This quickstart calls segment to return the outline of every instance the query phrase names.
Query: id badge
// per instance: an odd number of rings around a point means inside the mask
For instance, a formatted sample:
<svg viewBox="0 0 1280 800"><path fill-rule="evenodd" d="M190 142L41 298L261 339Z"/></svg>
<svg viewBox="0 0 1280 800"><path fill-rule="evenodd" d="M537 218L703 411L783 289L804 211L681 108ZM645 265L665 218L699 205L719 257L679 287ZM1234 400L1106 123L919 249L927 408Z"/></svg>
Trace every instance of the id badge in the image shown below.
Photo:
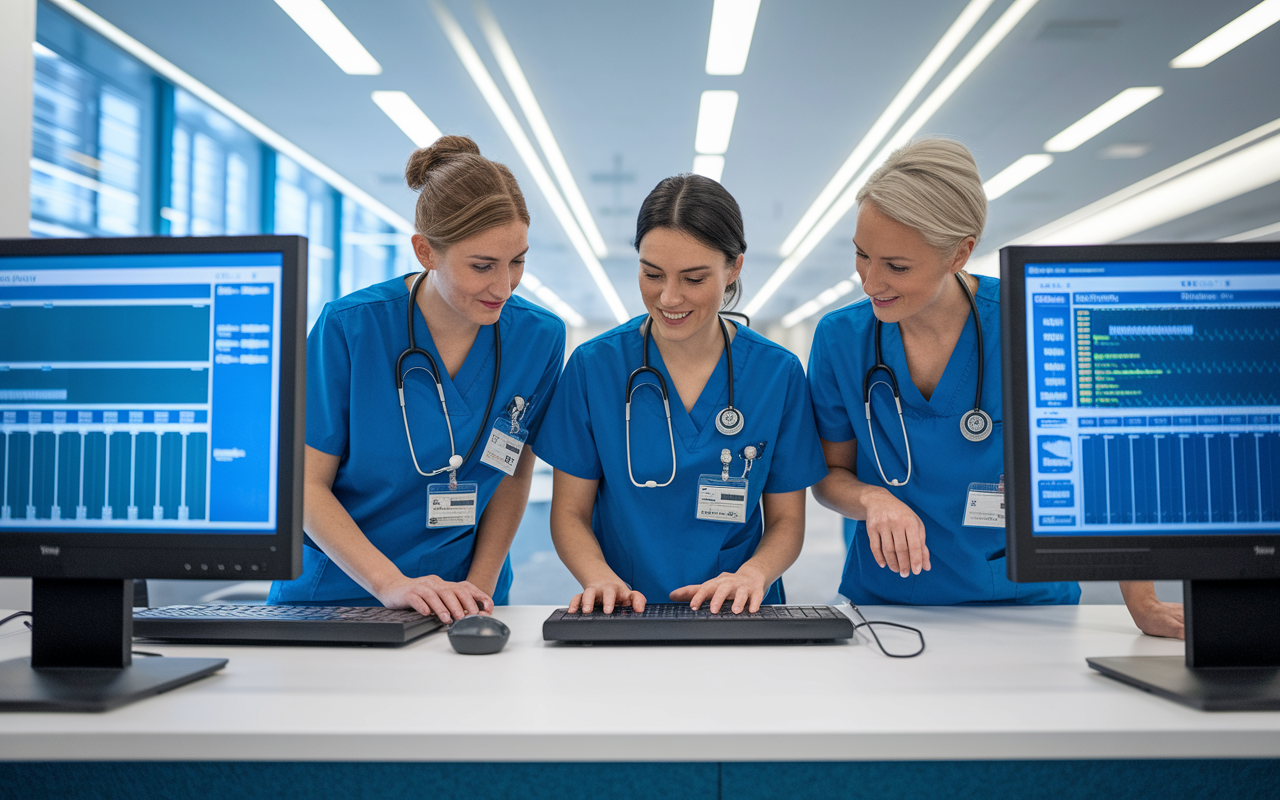
<svg viewBox="0 0 1280 800"><path fill-rule="evenodd" d="M427 528L435 528L458 526L473 526L476 521L476 509L478 493L478 484L474 482L459 482L454 489L447 483L433 483L428 486Z"/></svg>
<svg viewBox="0 0 1280 800"><path fill-rule="evenodd" d="M499 416L494 421L481 458L481 462L502 472L509 476L514 475L525 443L528 436L528 430L504 416Z"/></svg>
<svg viewBox="0 0 1280 800"><path fill-rule="evenodd" d="M969 486L962 525L972 527L1005 528L1005 497L1003 484L973 483Z"/></svg>
<svg viewBox="0 0 1280 800"><path fill-rule="evenodd" d="M696 519L730 523L742 523L746 521L747 513L748 481L743 478L735 478L723 479L720 475L704 474L699 477Z"/></svg>

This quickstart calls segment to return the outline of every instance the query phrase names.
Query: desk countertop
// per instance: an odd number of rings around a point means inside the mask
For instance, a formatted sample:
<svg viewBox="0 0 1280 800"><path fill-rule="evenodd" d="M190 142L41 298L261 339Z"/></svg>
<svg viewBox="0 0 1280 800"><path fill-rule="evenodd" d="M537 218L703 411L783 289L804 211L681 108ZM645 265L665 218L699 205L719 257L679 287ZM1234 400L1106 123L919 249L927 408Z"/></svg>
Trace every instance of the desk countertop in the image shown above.
<svg viewBox="0 0 1280 800"><path fill-rule="evenodd" d="M398 649L144 646L170 656L217 656L231 659L222 672L160 696L102 714L0 714L0 760L209 760L756 761L1103 758L1280 757L1280 713L1205 713L1182 707L1103 677L1086 666L1088 656L1181 655L1182 643L1140 635L1122 606L863 608L867 616L919 626L929 646L920 658L888 659L861 637L848 644L808 646L567 647L543 643L540 626L552 607L504 607L496 612L514 631L505 651L488 657L455 655L442 633ZM26 655L29 638L21 635L0 638L0 659ZM909 650L905 637L885 642Z"/></svg>

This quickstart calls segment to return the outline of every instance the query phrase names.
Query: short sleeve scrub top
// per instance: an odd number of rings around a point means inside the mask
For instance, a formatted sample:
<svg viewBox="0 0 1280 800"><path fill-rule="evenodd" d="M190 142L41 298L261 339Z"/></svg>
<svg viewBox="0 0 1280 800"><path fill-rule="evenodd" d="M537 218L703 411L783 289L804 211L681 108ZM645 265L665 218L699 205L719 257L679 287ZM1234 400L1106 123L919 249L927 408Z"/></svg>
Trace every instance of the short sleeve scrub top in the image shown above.
<svg viewBox="0 0 1280 800"><path fill-rule="evenodd" d="M691 412L686 412L655 342L649 342L649 363L661 373L668 387L675 452L675 478L665 487L641 488L631 481L665 483L672 474L671 442L660 391L652 374L639 375L631 406L629 475L625 410L627 378L642 362L641 316L578 347L570 357L545 422L537 454L553 466L579 478L599 481L591 525L608 564L621 579L652 602L666 602L674 589L711 580L722 572L734 572L753 555L765 530L760 503L761 493L782 493L806 489L827 474L801 364L793 354L741 325L733 338L734 406L744 415L744 428L732 437L718 432L714 418L728 403L727 353L723 353ZM745 522L726 522L696 518L700 475L721 479L721 449L731 451L730 478L739 478L746 467L741 451L749 444L763 451L747 475ZM765 603L784 602L781 580L768 589Z"/></svg>
<svg viewBox="0 0 1280 800"><path fill-rule="evenodd" d="M1014 583L1006 576L1005 529L962 525L970 484L998 484L1004 472L999 279L980 276L975 300L984 335L984 377L980 406L993 420L993 433L980 443L967 440L960 431L960 417L974 406L978 364L976 324L971 313L938 385L927 401L911 379L897 324L882 325L882 357L897 377L911 457L911 476L906 486L888 487L877 466L864 409L863 376L875 364L873 308L867 299L826 314L817 327L810 357L809 378L820 437L833 443L857 439L856 476L865 483L885 487L917 514L924 526L932 570L905 577L877 565L871 554L865 522L857 520L839 591L854 603L939 605L962 604L1068 604L1078 602L1080 591L1077 583ZM907 451L891 392L883 385L872 390L872 419L876 449L886 477L899 481L907 475Z"/></svg>
<svg viewBox="0 0 1280 800"><path fill-rule="evenodd" d="M463 581L469 573L477 526L427 527L428 484L449 482L447 471L428 479L417 472L412 459L395 384L396 361L409 344L406 322L409 291L400 277L355 292L326 305L307 338L307 446L342 458L331 490L366 536L407 577L434 575L448 581ZM505 304L498 322L502 341L501 368L490 419L483 419L494 381L496 354L493 326L483 326L456 377L440 374L458 456L465 456L482 425L488 430L518 395L528 402L520 424L529 431L524 454L535 444L564 360L565 328L559 317L514 294ZM405 360L405 407L419 466L427 472L448 464L451 453L440 400L425 357L412 356ZM308 536L304 543L302 576L294 580L273 583L269 597L271 604L378 605L378 601L325 555ZM458 482L477 482L476 523L506 473L480 461L486 444L482 439L457 473ZM444 365L421 313L414 313L416 343ZM503 566L493 598L497 604L506 604L512 578L509 559Z"/></svg>

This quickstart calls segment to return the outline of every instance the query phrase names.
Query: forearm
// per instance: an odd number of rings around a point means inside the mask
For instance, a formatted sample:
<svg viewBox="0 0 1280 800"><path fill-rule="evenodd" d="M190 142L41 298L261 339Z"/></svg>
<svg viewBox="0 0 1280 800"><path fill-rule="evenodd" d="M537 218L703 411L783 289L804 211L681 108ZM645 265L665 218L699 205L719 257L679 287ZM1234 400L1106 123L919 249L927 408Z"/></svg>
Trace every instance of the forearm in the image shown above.
<svg viewBox="0 0 1280 800"><path fill-rule="evenodd" d="M779 578L795 561L803 546L805 520L805 491L800 491L781 494L768 494L763 497L765 526L761 541L753 555L743 566L757 569L764 575L766 588Z"/></svg>
<svg viewBox="0 0 1280 800"><path fill-rule="evenodd" d="M383 587L404 576L391 560L372 544L328 486L308 484L304 492L304 528L311 538L331 560L370 594L377 596Z"/></svg>
<svg viewBox="0 0 1280 800"><path fill-rule="evenodd" d="M850 519L865 520L868 514L867 509L869 502L877 495L888 491L882 487L870 485L862 481L851 471L844 467L828 464L829 474L812 488L813 494L820 504Z"/></svg>
<svg viewBox="0 0 1280 800"><path fill-rule="evenodd" d="M557 553L562 561L582 586L618 578L609 566L591 526L591 515L594 505L585 506L579 497L569 501L557 495L552 502L551 525L552 540Z"/></svg>
<svg viewBox="0 0 1280 800"><path fill-rule="evenodd" d="M522 457L514 475L504 477L488 503L476 530L476 539L467 580L491 596L495 593L500 574L526 508L536 459L531 450Z"/></svg>

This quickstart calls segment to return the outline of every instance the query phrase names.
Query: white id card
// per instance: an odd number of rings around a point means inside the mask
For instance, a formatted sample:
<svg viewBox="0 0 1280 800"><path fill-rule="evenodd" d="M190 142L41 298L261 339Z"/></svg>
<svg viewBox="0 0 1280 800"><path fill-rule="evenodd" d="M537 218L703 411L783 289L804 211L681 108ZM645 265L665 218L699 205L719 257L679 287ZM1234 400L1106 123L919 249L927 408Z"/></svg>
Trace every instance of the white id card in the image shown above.
<svg viewBox="0 0 1280 800"><path fill-rule="evenodd" d="M722 479L719 475L706 474L699 476L696 519L732 523L742 523L746 521L746 514L748 490L748 480L741 478Z"/></svg>
<svg viewBox="0 0 1280 800"><path fill-rule="evenodd" d="M509 417L501 416L494 421L480 462L513 476L529 432L517 423L513 425Z"/></svg>
<svg viewBox="0 0 1280 800"><path fill-rule="evenodd" d="M968 491L963 521L963 526L998 528L1005 528L1005 498L1003 484L971 483Z"/></svg>
<svg viewBox="0 0 1280 800"><path fill-rule="evenodd" d="M455 526L470 526L475 524L478 492L478 484L474 482L459 482L454 489L447 483L433 483L428 486L429 497L427 511L427 528L437 528Z"/></svg>

